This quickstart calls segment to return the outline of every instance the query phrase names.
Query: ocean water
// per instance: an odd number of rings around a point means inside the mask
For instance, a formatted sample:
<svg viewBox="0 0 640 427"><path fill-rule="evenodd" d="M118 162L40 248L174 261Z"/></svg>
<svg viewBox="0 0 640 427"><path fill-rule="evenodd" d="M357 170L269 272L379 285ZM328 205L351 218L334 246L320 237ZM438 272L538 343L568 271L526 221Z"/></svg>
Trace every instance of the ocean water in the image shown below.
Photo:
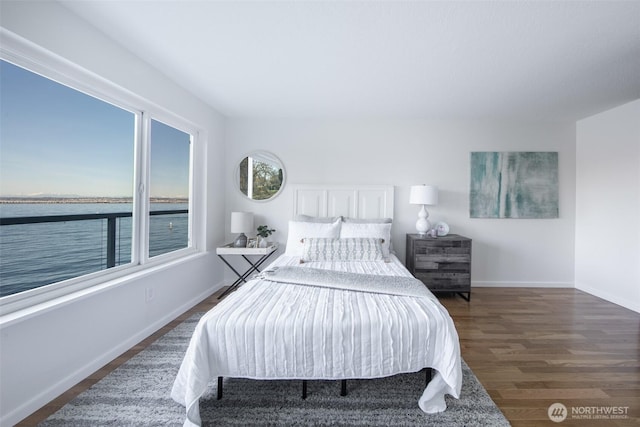
<svg viewBox="0 0 640 427"><path fill-rule="evenodd" d="M82 275L106 269L107 255L107 219L0 226L0 297L35 288ZM149 227L149 257L188 247L188 213L168 215L151 216ZM85 214L96 213L132 212L132 205L123 203L51 204L37 203L33 204L0 204L0 217ZM116 266L131 263L131 218L118 218L116 222ZM188 209L188 204L162 203L152 203L151 210L169 210Z"/></svg>

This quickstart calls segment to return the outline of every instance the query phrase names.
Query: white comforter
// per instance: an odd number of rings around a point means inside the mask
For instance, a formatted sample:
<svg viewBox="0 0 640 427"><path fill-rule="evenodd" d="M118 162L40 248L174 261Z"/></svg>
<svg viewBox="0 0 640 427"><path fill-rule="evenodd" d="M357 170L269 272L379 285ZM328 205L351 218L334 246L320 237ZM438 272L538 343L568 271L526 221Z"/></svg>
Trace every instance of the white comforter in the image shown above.
<svg viewBox="0 0 640 427"><path fill-rule="evenodd" d="M185 426L200 425L199 399L206 390L211 380L219 376L260 379L327 379L378 378L406 372L416 372L426 367L435 368L434 376L418 400L419 407L428 414L446 410L445 393L459 399L462 378L458 337L450 315L430 292L427 297L404 296L282 283L256 278L243 285L202 317L195 330L171 393L173 399L187 408ZM390 262L320 262L305 263L304 267L321 268L372 274L411 276L395 256ZM282 256L271 265L296 265L299 258Z"/></svg>

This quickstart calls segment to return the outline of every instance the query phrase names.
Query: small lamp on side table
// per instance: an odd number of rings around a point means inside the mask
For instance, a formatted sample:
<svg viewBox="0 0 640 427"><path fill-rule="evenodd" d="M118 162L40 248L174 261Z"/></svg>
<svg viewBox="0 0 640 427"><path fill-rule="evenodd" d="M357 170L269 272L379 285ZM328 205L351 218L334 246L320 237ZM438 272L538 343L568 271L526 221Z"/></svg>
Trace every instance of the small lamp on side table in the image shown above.
<svg viewBox="0 0 640 427"><path fill-rule="evenodd" d="M247 247L247 236L243 233L248 233L252 231L254 227L253 226L254 220L252 212L231 212L231 233L240 233L236 238L233 243L233 247Z"/></svg>
<svg viewBox="0 0 640 427"><path fill-rule="evenodd" d="M423 205L418 215L418 219L416 222L417 233L424 236L431 227L428 219L428 213L424 205L436 205L438 202L438 189L436 186L424 185L416 185L411 186L410 195L410 204L414 204Z"/></svg>

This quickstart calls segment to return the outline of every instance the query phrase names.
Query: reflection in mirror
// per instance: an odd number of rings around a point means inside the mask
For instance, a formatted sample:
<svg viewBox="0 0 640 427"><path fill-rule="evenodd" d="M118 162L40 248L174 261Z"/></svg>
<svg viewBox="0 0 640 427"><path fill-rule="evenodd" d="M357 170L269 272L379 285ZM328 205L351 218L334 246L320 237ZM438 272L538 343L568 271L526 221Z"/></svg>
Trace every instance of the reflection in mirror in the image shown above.
<svg viewBox="0 0 640 427"><path fill-rule="evenodd" d="M257 151L251 153L240 162L236 175L239 185L240 191L251 200L268 200L274 197L279 193L283 186L284 180L284 171L283 166L279 159L274 155L268 152L262 151Z"/></svg>

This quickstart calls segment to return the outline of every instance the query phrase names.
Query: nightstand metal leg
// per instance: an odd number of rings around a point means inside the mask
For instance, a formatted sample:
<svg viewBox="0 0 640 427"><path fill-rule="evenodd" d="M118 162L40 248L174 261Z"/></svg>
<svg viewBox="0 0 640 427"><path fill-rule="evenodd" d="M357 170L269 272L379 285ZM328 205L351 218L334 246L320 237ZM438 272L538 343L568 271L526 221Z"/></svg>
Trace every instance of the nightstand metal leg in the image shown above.
<svg viewBox="0 0 640 427"><path fill-rule="evenodd" d="M234 290L242 283L246 283L247 279L252 273L256 272L260 272L259 267L276 251L273 251L263 256L254 263L247 256L243 255L242 256L250 265L249 269L248 269L242 274L239 273L222 255L218 254L218 257L235 273L238 278L235 282L218 297L218 299L221 299L228 294Z"/></svg>

